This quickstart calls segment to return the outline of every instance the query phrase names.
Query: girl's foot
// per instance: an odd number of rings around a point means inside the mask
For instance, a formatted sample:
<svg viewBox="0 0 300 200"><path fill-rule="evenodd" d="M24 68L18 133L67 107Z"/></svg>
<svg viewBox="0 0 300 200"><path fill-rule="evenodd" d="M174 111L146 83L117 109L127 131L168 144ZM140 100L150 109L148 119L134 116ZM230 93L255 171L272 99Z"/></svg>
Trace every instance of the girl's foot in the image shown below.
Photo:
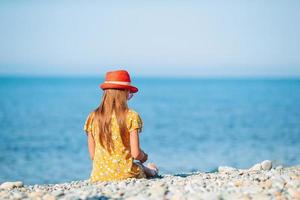
<svg viewBox="0 0 300 200"><path fill-rule="evenodd" d="M155 164L153 163L149 163L148 162L147 167L152 170L150 170L151 172L151 176L154 177L158 175L159 170Z"/></svg>

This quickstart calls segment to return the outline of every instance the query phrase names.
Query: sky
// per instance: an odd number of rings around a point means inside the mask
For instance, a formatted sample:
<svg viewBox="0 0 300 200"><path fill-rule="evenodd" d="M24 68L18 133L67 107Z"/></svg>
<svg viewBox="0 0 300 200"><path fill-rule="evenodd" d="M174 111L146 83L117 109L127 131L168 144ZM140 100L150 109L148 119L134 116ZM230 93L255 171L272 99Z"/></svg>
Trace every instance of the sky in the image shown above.
<svg viewBox="0 0 300 200"><path fill-rule="evenodd" d="M125 69L137 76L199 76L203 77L218 76L300 76L300 1L294 0L266 0L186 1L167 0L161 1L70 1L9 1L1 0L0 5L0 75L10 74L29 75L101 75L110 70Z"/></svg>

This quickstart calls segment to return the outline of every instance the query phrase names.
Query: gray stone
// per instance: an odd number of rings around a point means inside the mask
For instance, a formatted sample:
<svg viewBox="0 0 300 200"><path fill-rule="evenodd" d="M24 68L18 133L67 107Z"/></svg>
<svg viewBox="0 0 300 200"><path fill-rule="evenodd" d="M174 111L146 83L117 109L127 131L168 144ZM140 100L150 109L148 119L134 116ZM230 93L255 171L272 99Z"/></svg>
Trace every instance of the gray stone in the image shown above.
<svg viewBox="0 0 300 200"><path fill-rule="evenodd" d="M262 169L265 170L270 170L272 167L272 161L268 160L266 160L262 162L261 165Z"/></svg>

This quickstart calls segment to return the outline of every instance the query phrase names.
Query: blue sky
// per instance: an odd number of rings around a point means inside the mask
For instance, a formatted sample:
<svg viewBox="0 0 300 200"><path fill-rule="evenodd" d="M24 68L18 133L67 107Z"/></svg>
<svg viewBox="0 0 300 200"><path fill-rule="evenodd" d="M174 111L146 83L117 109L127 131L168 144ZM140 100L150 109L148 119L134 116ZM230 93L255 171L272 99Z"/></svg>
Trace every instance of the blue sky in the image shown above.
<svg viewBox="0 0 300 200"><path fill-rule="evenodd" d="M275 1L262 0L202 1L175 1L168 0L164 1L0 1L0 74L49 75L93 75L102 74L106 71L120 68L125 69L138 76L300 76L300 2L295 0Z"/></svg>

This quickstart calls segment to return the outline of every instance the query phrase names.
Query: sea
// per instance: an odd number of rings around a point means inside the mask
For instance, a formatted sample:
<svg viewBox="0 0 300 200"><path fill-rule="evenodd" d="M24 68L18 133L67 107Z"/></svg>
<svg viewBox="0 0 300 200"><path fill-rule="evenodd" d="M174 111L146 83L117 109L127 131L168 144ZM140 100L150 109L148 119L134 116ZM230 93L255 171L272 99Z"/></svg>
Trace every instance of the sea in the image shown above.
<svg viewBox="0 0 300 200"><path fill-rule="evenodd" d="M140 146L148 155L148 162L156 163L160 170L160 174L176 174L200 171L205 172L213 172L220 166L230 166L238 168L248 168L257 163L267 159L273 161L274 165L292 166L300 164L300 79L293 78L196 78L148 77L132 77L132 84L140 89L128 102L130 108L138 112L144 123L143 130L140 134ZM98 85L104 80L98 77L71 77L1 76L0 81L0 182L21 180L26 184L46 184L88 179L93 165L88 154L87 137L83 129L84 123L88 114L100 104L102 92Z"/></svg>

